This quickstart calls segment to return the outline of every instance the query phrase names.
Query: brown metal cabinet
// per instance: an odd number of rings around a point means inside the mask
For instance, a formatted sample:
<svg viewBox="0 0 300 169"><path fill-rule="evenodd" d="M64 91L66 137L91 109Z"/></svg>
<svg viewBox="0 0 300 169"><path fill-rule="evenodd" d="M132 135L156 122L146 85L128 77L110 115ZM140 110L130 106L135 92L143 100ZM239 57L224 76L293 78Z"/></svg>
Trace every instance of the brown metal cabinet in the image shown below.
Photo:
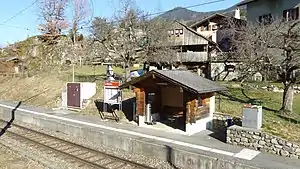
<svg viewBox="0 0 300 169"><path fill-rule="evenodd" d="M78 108L82 107L80 105L80 85L81 87L80 83L68 83L67 86L67 106L70 107Z"/></svg>

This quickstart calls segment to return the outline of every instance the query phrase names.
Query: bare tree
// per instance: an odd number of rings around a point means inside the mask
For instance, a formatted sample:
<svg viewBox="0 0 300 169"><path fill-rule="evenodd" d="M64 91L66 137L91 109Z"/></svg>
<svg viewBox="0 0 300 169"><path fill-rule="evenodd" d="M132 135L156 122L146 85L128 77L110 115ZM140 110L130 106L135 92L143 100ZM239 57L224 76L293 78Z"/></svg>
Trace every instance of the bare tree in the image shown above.
<svg viewBox="0 0 300 169"><path fill-rule="evenodd" d="M277 73L279 76L279 80L283 83L284 87L283 99L281 111L284 114L288 113L292 113L293 103L294 89L294 85L300 81L300 77L296 75L296 71L299 71L300 67L300 22L298 19L297 21L281 22L275 22L271 27L271 31L270 31L273 35L269 40L270 42L268 46L270 50L274 51L272 56L271 61L277 68Z"/></svg>
<svg viewBox="0 0 300 169"><path fill-rule="evenodd" d="M281 111L282 114L287 114L292 113L294 91L293 87L300 79L294 75L300 68L300 21L288 21L288 22L280 20L267 24L261 24L249 25L242 27L232 29L234 35L233 38L233 44L237 50L236 55L242 59L243 63L242 67L244 70L243 78L250 75L254 72L261 71L267 71L268 69L267 64L274 67L279 78L278 80L284 84L284 90Z"/></svg>
<svg viewBox="0 0 300 169"><path fill-rule="evenodd" d="M175 62L176 62L176 51L177 50L172 47L173 45L168 33L168 30L172 28L172 26L173 22L170 22L163 19L158 18L156 19L143 22L144 24L143 28L143 32L145 32L144 40L142 44L144 55L142 58L144 62L154 62L159 64L164 63L171 64Z"/></svg>
<svg viewBox="0 0 300 169"><path fill-rule="evenodd" d="M40 3L39 8L40 8L39 12L39 16L42 20L43 24L40 24L39 30L43 33L52 35L56 35L61 34L62 30L64 30L68 28L68 24L67 20L65 16L65 12L68 2L68 0L41 0Z"/></svg>
<svg viewBox="0 0 300 169"><path fill-rule="evenodd" d="M87 24L86 21L89 16L91 12L89 5L88 0L73 0L72 4L73 8L73 16L71 32L72 36L72 40L75 44L78 34L78 32L80 28L83 24Z"/></svg>
<svg viewBox="0 0 300 169"><path fill-rule="evenodd" d="M122 1L122 8L118 12L115 17L116 22L112 23L112 22L108 23L106 19L96 19L93 23L93 31L96 40L102 44L107 51L110 58L114 60L119 60L124 63L125 71L125 82L127 79L130 71L131 65L141 56L137 54L141 48L140 44L142 41L144 34L141 28L141 24L142 20L141 18L142 14L138 9L134 8L131 1ZM101 21L98 24L97 21Z"/></svg>
<svg viewBox="0 0 300 169"><path fill-rule="evenodd" d="M171 53L167 51L167 44L162 42L167 40L167 27L162 23L164 22L151 21L144 12L135 7L134 6L134 2L130 0L126 0L121 2L123 7L117 12L114 22L109 22L108 19L102 18L97 18L93 21L92 28L91 32L96 41L100 42L106 50L108 57L115 61L124 63L125 71L125 82L127 80L132 64L138 62L146 61L151 58L153 61L157 61L158 57L157 56L161 57ZM165 46L161 45L164 44Z"/></svg>
<svg viewBox="0 0 300 169"><path fill-rule="evenodd" d="M82 55L80 55L84 52L82 50L83 44L77 43L78 42L83 40L83 36L81 35L79 35L79 30L82 25L87 24L87 21L86 21L89 16L91 12L89 5L88 0L73 0L72 4L73 8L73 15L72 26L70 31L70 35L73 43L73 60L77 60L78 57L81 66L82 64Z"/></svg>

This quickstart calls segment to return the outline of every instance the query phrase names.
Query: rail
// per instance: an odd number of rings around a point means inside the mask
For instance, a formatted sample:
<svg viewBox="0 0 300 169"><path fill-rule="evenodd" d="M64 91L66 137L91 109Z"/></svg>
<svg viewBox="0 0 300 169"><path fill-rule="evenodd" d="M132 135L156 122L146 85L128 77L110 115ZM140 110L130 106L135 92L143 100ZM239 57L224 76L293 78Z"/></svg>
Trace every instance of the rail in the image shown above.
<svg viewBox="0 0 300 169"><path fill-rule="evenodd" d="M66 159L70 159L74 162L81 163L80 167L84 166L88 166L92 168L99 168L103 169L114 168L120 169L124 168L145 169L153 169L151 167L131 161L124 159L102 152L74 143L34 130L16 124L12 124L13 127L16 127L15 131L11 131L9 130L5 131L11 138L22 141L29 144L34 144L41 148L40 149L41 151L45 151L49 152L49 149L53 153L59 154L64 156L62 158ZM0 120L0 123L4 124L8 122L3 120Z"/></svg>

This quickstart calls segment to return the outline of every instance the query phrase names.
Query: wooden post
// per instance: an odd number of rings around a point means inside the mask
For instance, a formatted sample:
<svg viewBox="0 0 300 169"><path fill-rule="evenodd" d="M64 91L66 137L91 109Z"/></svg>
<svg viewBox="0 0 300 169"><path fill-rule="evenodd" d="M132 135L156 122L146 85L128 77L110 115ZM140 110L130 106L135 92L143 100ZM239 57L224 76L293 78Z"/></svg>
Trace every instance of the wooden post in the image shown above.
<svg viewBox="0 0 300 169"><path fill-rule="evenodd" d="M195 123L196 109L197 111L196 99L195 99L191 101L190 110L191 110L190 113L190 123Z"/></svg>
<svg viewBox="0 0 300 169"><path fill-rule="evenodd" d="M74 64L73 62L72 69L72 82L76 81L75 80L75 71Z"/></svg>
<svg viewBox="0 0 300 169"><path fill-rule="evenodd" d="M186 123L189 123L190 121L190 102L189 100L186 104Z"/></svg>

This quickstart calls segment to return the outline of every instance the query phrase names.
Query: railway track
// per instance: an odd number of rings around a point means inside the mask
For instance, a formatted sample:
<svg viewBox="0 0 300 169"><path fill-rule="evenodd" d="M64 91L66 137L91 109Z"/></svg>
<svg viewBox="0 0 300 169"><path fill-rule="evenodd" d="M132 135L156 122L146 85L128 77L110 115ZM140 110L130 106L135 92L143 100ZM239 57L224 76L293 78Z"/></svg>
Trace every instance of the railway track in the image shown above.
<svg viewBox="0 0 300 169"><path fill-rule="evenodd" d="M57 157L73 164L77 167L84 168L90 168L113 169L153 169L153 168L124 159L102 152L74 143L43 133L21 126L20 125L12 124L14 131L12 131L9 129L4 132L11 138L15 139L32 147L36 148L40 151L42 151L48 154L53 154ZM7 121L0 120L1 124L3 125L7 124Z"/></svg>

